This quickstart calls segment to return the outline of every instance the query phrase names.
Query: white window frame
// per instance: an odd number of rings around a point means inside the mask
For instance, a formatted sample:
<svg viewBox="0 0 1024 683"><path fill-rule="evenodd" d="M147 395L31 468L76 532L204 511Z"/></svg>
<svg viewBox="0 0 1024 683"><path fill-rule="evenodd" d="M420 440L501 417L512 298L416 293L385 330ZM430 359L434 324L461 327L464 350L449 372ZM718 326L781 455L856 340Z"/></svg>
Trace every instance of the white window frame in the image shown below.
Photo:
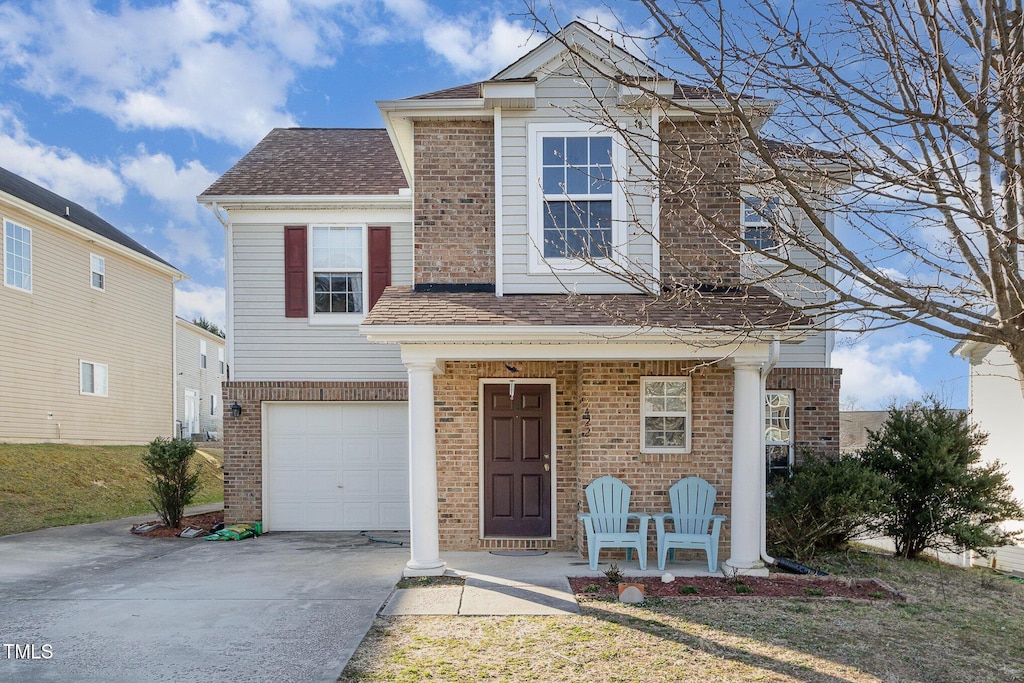
<svg viewBox="0 0 1024 683"><path fill-rule="evenodd" d="M80 395L107 397L109 388L109 370L108 365L80 359ZM92 391L86 391L85 384L86 366L91 367L92 385ZM98 372L99 368L103 371Z"/></svg>
<svg viewBox="0 0 1024 683"><path fill-rule="evenodd" d="M34 249L33 244L33 229L6 219L4 220L3 243L3 282L6 287L20 291L30 293L33 291L32 287L33 253ZM20 285L9 282L9 269L12 267L10 261L13 254L8 253L8 231L14 228L17 228L28 233L28 239L27 244L29 252L27 259L28 266L27 273L28 286L24 287ZM18 270L18 274L24 275L26 274ZM10 239L14 240L13 233Z"/></svg>
<svg viewBox="0 0 1024 683"><path fill-rule="evenodd" d="M92 289L100 291L105 291L105 257L95 254L90 254L90 285ZM97 274L101 280L99 286L96 285L96 278Z"/></svg>
<svg viewBox="0 0 1024 683"><path fill-rule="evenodd" d="M641 378L640 389L640 444L642 453L689 453L691 449L692 429L692 386L689 376L650 376ZM683 417L685 421L685 446L681 448L677 446L648 446L646 422L648 417ZM685 411L648 411L646 401L648 384L656 382L682 382L685 386L685 397L686 407Z"/></svg>
<svg viewBox="0 0 1024 683"><path fill-rule="evenodd" d="M225 375L225 349L222 347L218 347L218 375Z"/></svg>
<svg viewBox="0 0 1024 683"><path fill-rule="evenodd" d="M751 257L771 258L767 255L776 255L782 257L786 256L786 248L782 233L778 226L787 220L786 216L787 208L780 195L765 195L761 192L745 188L741 191L740 206L740 240L741 250ZM747 239L747 228L759 229L766 227L775 229L775 246L768 248L763 248L759 251L749 245ZM766 203L774 203L774 211L778 217L774 226L769 219L755 213L755 220L748 220L749 200Z"/></svg>
<svg viewBox="0 0 1024 683"><path fill-rule="evenodd" d="M206 340L200 340L200 369L206 369L208 365L208 348Z"/></svg>
<svg viewBox="0 0 1024 683"><path fill-rule="evenodd" d="M598 273L602 270L583 259L544 257L544 194L542 186L543 154L541 147L543 137L610 137L612 142L611 223L611 259L593 259L599 266L610 265L612 261L621 264L623 256L626 208L626 200L621 180L627 176L622 166L624 151L621 136L617 132L598 129L583 122L531 123L527 128L528 201L527 216L528 233L530 242L528 267L530 274L548 274L552 271L571 271L575 273ZM586 201L591 198L580 195L567 195L568 200Z"/></svg>
<svg viewBox="0 0 1024 683"><path fill-rule="evenodd" d="M310 225L307 254L307 267L308 277L307 281L308 297L309 325L359 325L365 317L369 306L368 223L331 223ZM317 312L315 302L315 277L318 272L347 272L356 273L356 270L322 269L314 269L314 234L317 229L360 229L361 259L360 273L363 283L362 312Z"/></svg>
<svg viewBox="0 0 1024 683"><path fill-rule="evenodd" d="M764 440L765 446L765 467L769 476L773 474L768 457L769 449L780 446L785 446L788 450L787 474L792 472L794 461L794 432L795 410L795 395L793 390L766 390L765 395L765 403L764 422L765 436ZM788 420L788 439L771 439L772 431L775 426L775 420L770 413L769 404L772 396L787 396L789 409ZM782 472L777 468L774 472Z"/></svg>

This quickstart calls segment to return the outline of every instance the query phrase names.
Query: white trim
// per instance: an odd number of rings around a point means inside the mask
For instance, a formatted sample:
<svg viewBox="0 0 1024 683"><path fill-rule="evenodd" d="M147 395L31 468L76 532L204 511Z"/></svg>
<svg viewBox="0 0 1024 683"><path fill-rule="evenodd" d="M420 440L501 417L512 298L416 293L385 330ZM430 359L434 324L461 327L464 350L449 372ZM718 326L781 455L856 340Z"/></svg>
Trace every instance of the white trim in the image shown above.
<svg viewBox="0 0 1024 683"><path fill-rule="evenodd" d="M369 305L368 225L367 223L345 223L341 224L312 224L308 225L307 248L307 301L308 310L307 323L312 326L324 325L331 326L352 326L359 325L366 316ZM314 231L318 228L338 228L359 229L361 246L362 308L360 312L337 313L315 312L315 281L316 271L313 264L314 244ZM333 271L327 270L323 272L351 272L349 271Z"/></svg>
<svg viewBox="0 0 1024 683"><path fill-rule="evenodd" d="M108 397L109 393L109 369L107 364L80 359L80 372L79 381L80 395L102 397ZM84 368L87 364L92 367L92 377L93 391L90 392L83 390ZM102 368L102 391L97 391L99 383L97 380L97 368Z"/></svg>
<svg viewBox="0 0 1024 683"><path fill-rule="evenodd" d="M763 412L764 433L763 442L766 461L765 465L767 470L767 446L785 445L789 447L787 467L791 472L794 462L794 438L795 416L795 392L791 389L764 389ZM768 398L772 395L786 395L788 399L788 405L789 437L788 441L774 440L768 440Z"/></svg>
<svg viewBox="0 0 1024 683"><path fill-rule="evenodd" d="M105 286L106 282L105 267L105 257L94 253L90 253L90 266L89 285L94 290L106 292ZM100 275L102 286L98 287L94 284L93 275ZM99 271L95 267L94 259L99 259Z"/></svg>
<svg viewBox="0 0 1024 683"><path fill-rule="evenodd" d="M204 370L208 369L209 362L208 345L207 340L203 339L200 339L199 357L199 369Z"/></svg>
<svg viewBox="0 0 1024 683"><path fill-rule="evenodd" d="M660 175L660 127L661 115L657 109L651 113L652 137L651 162L652 168L658 170L656 177L652 179L651 230L651 246L652 262L651 275L655 284L661 284L660 203L661 185L658 179Z"/></svg>
<svg viewBox="0 0 1024 683"><path fill-rule="evenodd" d="M35 249L33 235L33 228L27 226L4 217L2 235L3 243L0 247L0 253L3 257L1 262L3 267L2 277L4 286L8 288L27 293L32 293L34 276L33 273L33 263L35 259ZM28 260L29 271L28 273L29 285L27 288L16 285L9 284L7 280L7 270L9 265L7 261L7 234L8 226L17 227L27 232L29 236L28 245L30 253Z"/></svg>
<svg viewBox="0 0 1024 683"><path fill-rule="evenodd" d="M278 209L371 208L389 209L394 208L412 208L412 198L410 193L389 195L350 195L346 196L332 195L234 195L212 196L200 195L197 199L200 204L209 207L220 207L227 211L246 208L253 209L265 208Z"/></svg>
<svg viewBox="0 0 1024 683"><path fill-rule="evenodd" d="M502 298L504 291L503 236L503 212L504 208L503 195L503 160L502 137L502 107L494 107L494 155L495 177L495 198L494 202L495 216L495 295Z"/></svg>
<svg viewBox="0 0 1024 683"><path fill-rule="evenodd" d="M487 81L482 83L481 90L482 97L486 100L497 99L536 99L536 81L498 81ZM495 111L496 116L500 108L496 106Z"/></svg>
<svg viewBox="0 0 1024 683"><path fill-rule="evenodd" d="M545 384L550 386L549 403L551 418L550 433L551 455L551 478L550 482L551 528L549 536L485 536L484 531L484 415L484 386L488 384L508 385L512 378L479 378L478 383L478 395L477 400L478 414L478 534L480 539L551 540L557 540L558 503L557 494L557 464L558 458L557 425L557 401L556 378L528 378L524 377L516 382L523 384Z"/></svg>
<svg viewBox="0 0 1024 683"><path fill-rule="evenodd" d="M692 382L689 375L679 375L675 376L642 376L640 383L640 453L665 454L685 454L691 452L692 434ZM678 411L668 411L656 414L648 414L645 409L646 401L646 387L649 382L685 382L685 398L686 408L683 416L686 422L685 429L685 444L683 448L667 446L647 446L646 441L646 417L679 417Z"/></svg>

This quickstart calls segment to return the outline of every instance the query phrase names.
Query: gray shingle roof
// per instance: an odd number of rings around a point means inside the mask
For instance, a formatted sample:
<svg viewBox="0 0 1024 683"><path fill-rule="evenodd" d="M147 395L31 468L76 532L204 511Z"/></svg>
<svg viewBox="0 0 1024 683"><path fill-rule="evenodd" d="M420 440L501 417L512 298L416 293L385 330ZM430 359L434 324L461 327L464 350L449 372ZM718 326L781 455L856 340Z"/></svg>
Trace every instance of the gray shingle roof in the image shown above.
<svg viewBox="0 0 1024 683"><path fill-rule="evenodd" d="M714 291L696 289L680 290L678 296L656 299L646 295L589 295L541 294L496 296L492 293L442 292L415 292L409 287L392 286L387 289L363 322L365 327L418 325L477 326L648 326L681 329L723 328L728 329L777 329L808 325L811 321L760 286Z"/></svg>
<svg viewBox="0 0 1024 683"><path fill-rule="evenodd" d="M382 129L311 128L277 128L272 131L203 193L203 197L277 195L392 195L408 185L387 132Z"/></svg>
<svg viewBox="0 0 1024 683"><path fill-rule="evenodd" d="M0 167L0 191L18 198L54 215L60 220L66 220L73 224L90 231L167 266L174 268L174 266L97 215L77 203L65 198L6 169Z"/></svg>

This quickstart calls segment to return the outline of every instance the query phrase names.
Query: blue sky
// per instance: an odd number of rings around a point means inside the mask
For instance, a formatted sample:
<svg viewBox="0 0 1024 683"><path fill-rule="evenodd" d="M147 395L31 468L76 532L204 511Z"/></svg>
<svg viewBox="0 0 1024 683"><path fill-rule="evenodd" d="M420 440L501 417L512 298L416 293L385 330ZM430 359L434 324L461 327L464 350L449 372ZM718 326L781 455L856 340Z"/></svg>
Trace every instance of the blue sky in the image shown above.
<svg viewBox="0 0 1024 683"><path fill-rule="evenodd" d="M0 4L0 165L85 205L192 276L179 287L178 313L187 318L201 316L224 322L223 231L212 215L194 202L199 193L275 126L382 127L375 100L395 99L486 78L540 42L519 0L490 3L430 0L268 0L253 3L209 0L90 2L86 0L19 0ZM884 407L889 401L934 392L965 408L967 363L949 358L950 341L922 336L910 328L843 340L833 359L844 368L844 403L864 410ZM603 4L556 2L559 21L612 18ZM641 21L636 15L623 17L627 23Z"/></svg>

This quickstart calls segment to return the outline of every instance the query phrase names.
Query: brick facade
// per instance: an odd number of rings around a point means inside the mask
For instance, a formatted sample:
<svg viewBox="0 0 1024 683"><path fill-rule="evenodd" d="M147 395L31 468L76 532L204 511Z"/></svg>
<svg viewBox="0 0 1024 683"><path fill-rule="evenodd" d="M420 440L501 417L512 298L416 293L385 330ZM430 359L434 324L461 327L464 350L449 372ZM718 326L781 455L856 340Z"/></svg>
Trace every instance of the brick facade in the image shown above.
<svg viewBox="0 0 1024 683"><path fill-rule="evenodd" d="M415 182L414 207L415 256L415 283L459 284L495 282L494 245L495 207L494 130L492 121L417 121L414 128Z"/></svg>
<svg viewBox="0 0 1024 683"><path fill-rule="evenodd" d="M408 401L407 385L403 382L377 382L235 381L223 383L224 425L224 506L226 523L240 523L262 520L262 404L266 401L290 401L305 402L328 401ZM231 405L236 402L242 407L242 413L238 418L231 415Z"/></svg>
<svg viewBox="0 0 1024 683"><path fill-rule="evenodd" d="M740 162L738 138L735 132L720 122L666 120L661 123L659 155L663 180L660 198L661 273L664 282L698 283L718 286L739 284L740 280L739 233L741 222L740 202L738 197ZM724 232L723 226L735 226L734 232Z"/></svg>
<svg viewBox="0 0 1024 683"><path fill-rule="evenodd" d="M793 427L795 456L798 463L801 455L809 451L825 457L838 457L840 444L839 431L839 395L842 370L833 368L776 368L769 375L766 385L767 390L792 390L794 394L794 422Z"/></svg>

